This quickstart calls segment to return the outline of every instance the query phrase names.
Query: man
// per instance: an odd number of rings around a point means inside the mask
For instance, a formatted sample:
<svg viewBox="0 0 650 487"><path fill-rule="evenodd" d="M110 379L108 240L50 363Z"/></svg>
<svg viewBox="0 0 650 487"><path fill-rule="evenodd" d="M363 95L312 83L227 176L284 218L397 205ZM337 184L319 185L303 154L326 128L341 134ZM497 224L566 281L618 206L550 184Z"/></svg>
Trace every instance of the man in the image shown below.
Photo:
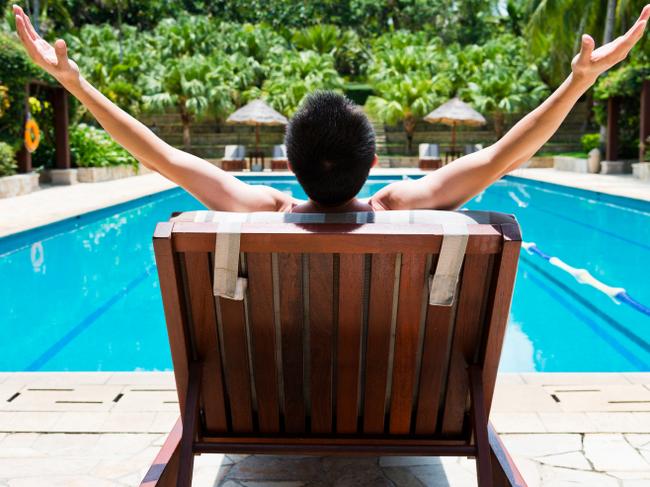
<svg viewBox="0 0 650 487"><path fill-rule="evenodd" d="M365 115L350 102L337 94L325 92L317 93L308 98L289 124L286 137L289 164L310 200L302 202L273 188L248 185L204 160L168 145L141 123L111 102L82 77L76 64L68 56L65 41L58 39L52 47L36 33L28 17L19 6L13 6L18 34L33 61L54 77L84 105L113 138L143 164L180 185L212 210L250 212L257 211L332 212L353 211L424 209L455 209L505 174L529 160L553 135L576 102L597 80L598 76L623 60L642 36L650 13L648 4L633 27L624 35L595 50L595 41L588 35L583 35L580 52L572 61L572 72L562 85L541 105L515 125L501 140L482 150L463 157L420 179L396 182L381 189L365 203L355 198L377 160L373 130Z"/></svg>

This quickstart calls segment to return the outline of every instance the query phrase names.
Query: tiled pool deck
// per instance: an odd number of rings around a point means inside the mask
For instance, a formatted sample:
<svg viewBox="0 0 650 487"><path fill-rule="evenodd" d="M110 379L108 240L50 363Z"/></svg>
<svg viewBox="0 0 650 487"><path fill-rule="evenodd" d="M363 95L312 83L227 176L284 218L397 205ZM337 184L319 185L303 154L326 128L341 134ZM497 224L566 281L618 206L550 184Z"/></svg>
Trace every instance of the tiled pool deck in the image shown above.
<svg viewBox="0 0 650 487"><path fill-rule="evenodd" d="M0 373L0 486L16 487L39 486L137 486L179 413L172 373ZM650 374L508 374L500 375L491 418L530 486L605 486L638 487L650 485ZM457 459L382 457L369 458L285 457L231 455L205 455L196 459L194 486L257 487L392 486L476 486L473 460ZM154 173L124 180L46 189L26 196L0 200L0 237L171 188L173 184ZM523 169L515 171L515 176L650 201L650 185L625 176L582 175L545 169ZM386 174L415 174L417 170L378 170Z"/></svg>
<svg viewBox="0 0 650 487"><path fill-rule="evenodd" d="M13 487L34 486L137 486L178 416L178 407L172 373L17 373L0 375L0 485ZM609 486L638 487L650 485L650 374L502 374L499 379L491 418L530 486ZM320 457L221 455L204 455L196 459L194 486L254 487L397 486L475 486L474 461L468 459L409 457L335 458Z"/></svg>

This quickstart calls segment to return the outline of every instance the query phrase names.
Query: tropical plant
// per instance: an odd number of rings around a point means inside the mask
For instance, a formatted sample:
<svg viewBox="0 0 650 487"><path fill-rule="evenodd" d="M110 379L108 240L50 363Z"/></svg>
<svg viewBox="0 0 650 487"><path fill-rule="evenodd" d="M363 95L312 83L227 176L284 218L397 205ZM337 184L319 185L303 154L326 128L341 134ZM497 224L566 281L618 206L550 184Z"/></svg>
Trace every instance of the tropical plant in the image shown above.
<svg viewBox="0 0 650 487"><path fill-rule="evenodd" d="M600 133L589 133L591 134L586 134L581 137L581 144L584 151L588 153L592 150L600 147Z"/></svg>
<svg viewBox="0 0 650 487"><path fill-rule="evenodd" d="M343 75L358 75L363 72L370 56L368 50L361 41L357 33L349 29L344 31L334 25L322 24L302 29L294 33L292 39L294 46L300 50L311 50L321 54L330 54L334 57L337 71Z"/></svg>
<svg viewBox="0 0 650 487"><path fill-rule="evenodd" d="M191 143L190 125L193 120L202 118L208 115L223 116L234 108L232 92L233 88L233 75L232 66L226 62L226 57L216 58L209 58L201 55L167 59L155 72L145 78L145 90L147 94L143 97L144 109L153 112L165 111L171 108L177 109L180 115L183 133L183 144L188 150Z"/></svg>
<svg viewBox="0 0 650 487"><path fill-rule="evenodd" d="M570 72L572 58L579 51L581 36L585 33L591 34L598 43L606 43L625 31L633 24L647 0L527 0L530 20L526 30L530 41L530 46L534 55L546 60L542 67L543 78L552 86L558 86ZM647 51L649 43L647 36L637 48L638 52Z"/></svg>
<svg viewBox="0 0 650 487"><path fill-rule="evenodd" d="M0 177L15 174L17 167L15 159L14 152L13 148L8 144L0 141Z"/></svg>
<svg viewBox="0 0 650 487"><path fill-rule="evenodd" d="M495 134L498 139L504 135L506 116L526 110L538 103L548 92L548 87L541 79L536 65L524 56L525 48L523 40L507 35L487 43L477 51L472 54L476 63L472 68L465 68L468 82L466 88L460 90L461 97L470 100L477 109L493 117Z"/></svg>
<svg viewBox="0 0 650 487"><path fill-rule="evenodd" d="M67 35L66 40L82 73L88 78L91 83L110 99L125 109L133 113L139 113L141 105L142 92L140 78L143 74L153 69L155 58L148 53L145 42L134 27L124 25L120 31L107 25L97 26L89 25L84 27L75 35Z"/></svg>
<svg viewBox="0 0 650 487"><path fill-rule="evenodd" d="M85 124L79 124L70 132L70 145L73 162L79 167L107 167L121 165L131 165L137 168L137 161L125 150L118 145L104 130Z"/></svg>
<svg viewBox="0 0 650 487"><path fill-rule="evenodd" d="M434 80L422 77L418 78L407 75L399 78L389 78L373 85L376 95L369 97L365 106L368 112L372 117L390 125L401 123L406 136L406 149L408 153L412 153L412 143L417 121L446 99L449 95L449 85L443 80Z"/></svg>
<svg viewBox="0 0 650 487"><path fill-rule="evenodd" d="M243 95L246 100L257 98L266 99L275 109L288 116L293 114L307 94L320 89L342 91L344 83L334 66L335 62L332 54L319 54L313 51L287 51L276 53L265 66L268 76L261 88L253 87Z"/></svg>

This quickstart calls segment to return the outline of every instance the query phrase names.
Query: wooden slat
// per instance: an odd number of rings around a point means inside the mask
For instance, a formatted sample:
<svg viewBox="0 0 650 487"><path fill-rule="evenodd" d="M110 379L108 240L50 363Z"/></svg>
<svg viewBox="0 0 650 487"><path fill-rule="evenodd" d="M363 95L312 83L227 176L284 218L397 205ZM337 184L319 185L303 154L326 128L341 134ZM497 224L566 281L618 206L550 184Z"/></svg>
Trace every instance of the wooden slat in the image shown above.
<svg viewBox="0 0 650 487"><path fill-rule="evenodd" d="M260 431L264 433L274 433L280 431L279 416L279 394L277 381L276 340L274 318L272 264L271 254L264 254L252 253L247 255L247 260L249 320L252 338L252 350L258 413Z"/></svg>
<svg viewBox="0 0 650 487"><path fill-rule="evenodd" d="M314 231L310 233L306 228L288 224L275 226L244 224L241 236L241 252L254 252L289 253L299 249L304 253L402 253L438 253L443 238L436 231L435 226L417 225L395 229L388 225L347 226L337 232L323 230L322 226L314 226ZM212 224L200 224L180 222L174 224L184 228L174 232L174 250L184 252L210 252L215 246L215 235L211 231L216 231L217 227ZM501 235L492 225L475 225L469 238L466 254L498 253L501 248Z"/></svg>
<svg viewBox="0 0 650 487"><path fill-rule="evenodd" d="M501 256L497 258L494 267L495 281L489 299L490 306L488 308L489 333L485 340L485 349L481 360L483 367L483 378L486 412L489 416L500 357L506 330L513 293L521 244L521 235L518 225L502 225L503 237L503 251Z"/></svg>
<svg viewBox="0 0 650 487"><path fill-rule="evenodd" d="M240 301L223 298L217 298L219 302L224 350L224 366L227 386L229 394L229 402L232 427L234 432L244 433L253 431L252 401L246 323L244 300Z"/></svg>
<svg viewBox="0 0 650 487"><path fill-rule="evenodd" d="M218 341L217 320L212 285L209 253L189 253L184 255L191 314L197 359L202 364L201 402L205 417L205 427L212 432L227 432L227 425L221 363L221 355Z"/></svg>
<svg viewBox="0 0 650 487"><path fill-rule="evenodd" d="M337 341L336 406L336 429L338 433L352 434L356 432L358 423L359 375L361 344L363 320L364 255L359 254L355 255L340 255L338 320Z"/></svg>
<svg viewBox="0 0 650 487"><path fill-rule="evenodd" d="M309 259L309 312L310 374L311 418L311 432L316 433L330 433L332 429L332 390L333 358L334 316L334 295L333 254L310 254Z"/></svg>
<svg viewBox="0 0 650 487"><path fill-rule="evenodd" d="M403 254L401 264L394 357L392 379L390 415L389 430L391 434L408 434L410 430L415 385L418 350L418 341L421 318L423 293L423 288L425 284L426 262L426 254Z"/></svg>
<svg viewBox="0 0 650 487"><path fill-rule="evenodd" d="M379 434L384 432L386 391L389 353L390 344L396 258L396 254L374 254L372 258L368 319L365 367L365 379L363 413L363 429L365 433Z"/></svg>
<svg viewBox="0 0 650 487"><path fill-rule="evenodd" d="M280 322L282 341L282 348L284 395L285 430L289 433L300 433L305 431L306 418L303 387L304 383L303 373L303 320L304 322L302 259L301 254L278 254L278 261L280 296Z"/></svg>
<svg viewBox="0 0 650 487"><path fill-rule="evenodd" d="M462 433L465 415L467 408L469 389L469 382L466 368L473 363L485 323L483 319L487 290L490 275L490 255L469 255L465 257L453 339L447 389L444 408L442 431L446 435L454 435Z"/></svg>
<svg viewBox="0 0 650 487"><path fill-rule="evenodd" d="M177 257L173 252L171 239L173 223L158 223L154 234L153 243L168 334L172 357L175 378L180 407L180 411L184 411L188 380L188 366L191 354L189 338L186 334L185 316L181 300L182 294L182 287L180 277L180 270Z"/></svg>
<svg viewBox="0 0 650 487"><path fill-rule="evenodd" d="M436 433L438 415L443 382L448 370L448 355L447 350L453 317L455 312L455 307L447 306L428 306L425 328L417 408L415 432L422 435L430 435Z"/></svg>

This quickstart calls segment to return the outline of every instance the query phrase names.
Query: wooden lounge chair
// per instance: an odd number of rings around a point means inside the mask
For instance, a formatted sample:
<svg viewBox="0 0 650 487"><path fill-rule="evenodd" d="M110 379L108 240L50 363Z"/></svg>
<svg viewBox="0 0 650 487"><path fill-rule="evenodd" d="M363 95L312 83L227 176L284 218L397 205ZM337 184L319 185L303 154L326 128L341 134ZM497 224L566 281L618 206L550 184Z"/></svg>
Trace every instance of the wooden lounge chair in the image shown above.
<svg viewBox="0 0 650 487"><path fill-rule="evenodd" d="M416 455L476 457L479 486L526 486L488 420L511 300L521 242L519 228L513 217L496 213L420 211L334 214L224 213L203 211L184 213L156 227L154 246L182 415L140 486L190 486L195 453L266 453L338 455Z"/></svg>
<svg viewBox="0 0 650 487"><path fill-rule="evenodd" d="M288 170L288 161L286 153L286 146L283 144L279 145L275 145L273 149L273 153L271 161L271 170L276 171L284 171Z"/></svg>
<svg viewBox="0 0 650 487"><path fill-rule="evenodd" d="M226 145L224 151L224 156L221 162L222 169L229 171L243 171L246 160L245 155L245 147L241 145Z"/></svg>
<svg viewBox="0 0 650 487"><path fill-rule="evenodd" d="M438 144L419 144L419 168L423 170L432 170L439 169L442 165L442 160L440 157Z"/></svg>

